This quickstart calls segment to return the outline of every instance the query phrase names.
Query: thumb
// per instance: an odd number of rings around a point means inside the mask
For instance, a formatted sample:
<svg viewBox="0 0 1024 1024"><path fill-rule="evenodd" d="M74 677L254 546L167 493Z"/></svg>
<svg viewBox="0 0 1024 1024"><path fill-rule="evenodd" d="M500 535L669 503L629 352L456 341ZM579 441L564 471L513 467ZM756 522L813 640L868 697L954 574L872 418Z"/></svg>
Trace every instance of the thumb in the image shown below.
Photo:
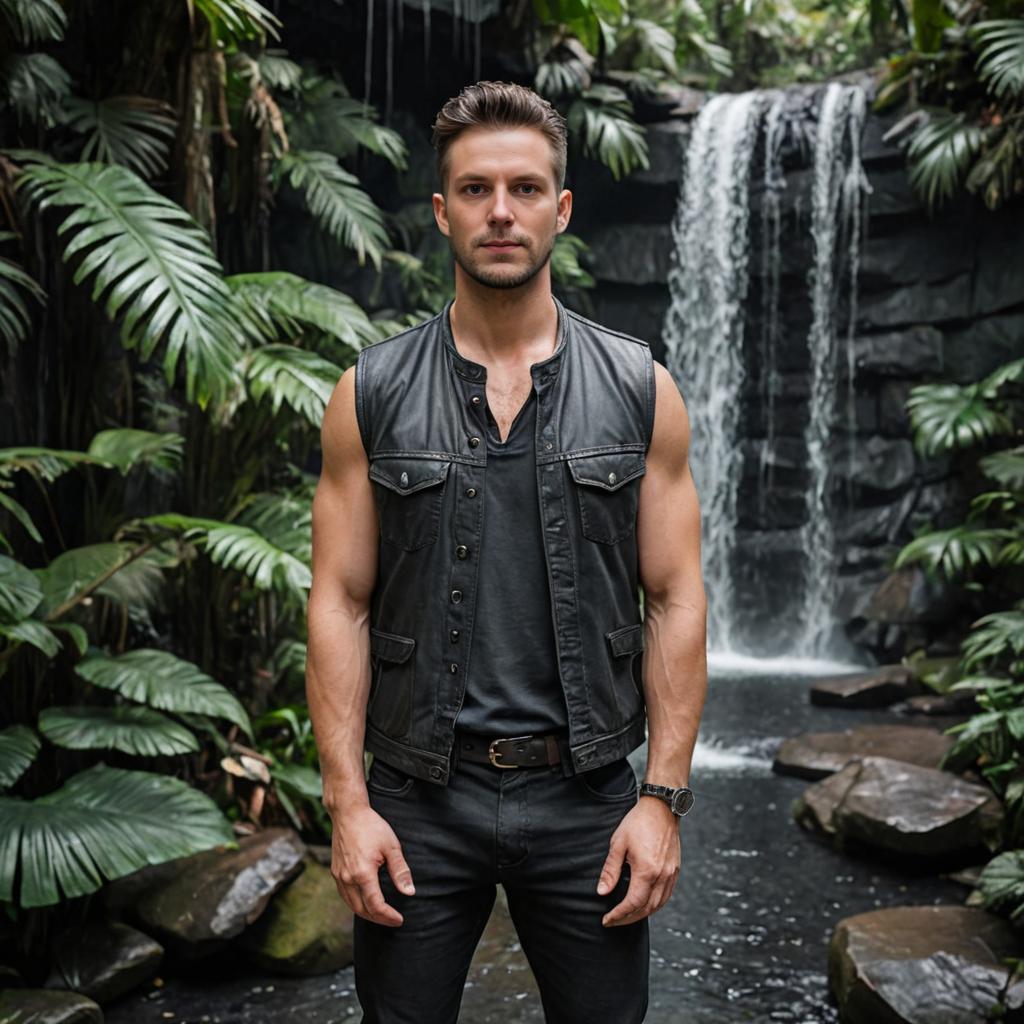
<svg viewBox="0 0 1024 1024"><path fill-rule="evenodd" d="M408 894L415 894L415 888L412 877L411 870L404 857L399 846L395 845L385 851L386 862L389 874L398 889Z"/></svg>
<svg viewBox="0 0 1024 1024"><path fill-rule="evenodd" d="M618 881L620 875L625 853L624 848L616 844L612 844L609 849L609 853L602 868L597 888L597 892L602 895L610 891Z"/></svg>

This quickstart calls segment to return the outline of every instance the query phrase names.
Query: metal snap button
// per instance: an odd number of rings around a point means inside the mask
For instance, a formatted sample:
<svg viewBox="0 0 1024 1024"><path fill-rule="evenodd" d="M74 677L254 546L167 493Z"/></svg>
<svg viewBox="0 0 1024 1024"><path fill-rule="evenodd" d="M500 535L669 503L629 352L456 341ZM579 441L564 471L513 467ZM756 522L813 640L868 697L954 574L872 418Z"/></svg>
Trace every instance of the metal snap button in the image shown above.
<svg viewBox="0 0 1024 1024"><path fill-rule="evenodd" d="M440 767L436 766L432 766L430 769L430 774L432 778L436 779L440 779L443 775L443 771Z"/></svg>
<svg viewBox="0 0 1024 1024"><path fill-rule="evenodd" d="M614 483L616 481L617 477L616 473L613 471L608 474L608 479L610 483Z"/></svg>
<svg viewBox="0 0 1024 1024"><path fill-rule="evenodd" d="M479 445L480 441L479 437L474 436L469 438L469 445L474 448Z"/></svg>
<svg viewBox="0 0 1024 1024"><path fill-rule="evenodd" d="M475 405L479 405L481 401L481 397L477 395L473 395L471 399L471 403Z"/></svg>
<svg viewBox="0 0 1024 1024"><path fill-rule="evenodd" d="M459 629L450 629L450 639L452 643L457 643L459 639L460 633Z"/></svg>
<svg viewBox="0 0 1024 1024"><path fill-rule="evenodd" d="M456 549L457 558L464 559L468 556L468 547L465 545L458 545Z"/></svg>
<svg viewBox="0 0 1024 1024"><path fill-rule="evenodd" d="M545 448L550 450L553 446L552 442L549 441L545 443Z"/></svg>
<svg viewBox="0 0 1024 1024"><path fill-rule="evenodd" d="M458 672L458 663L451 663L449 667L450 673L455 674Z"/></svg>
<svg viewBox="0 0 1024 1024"><path fill-rule="evenodd" d="M462 599L462 592L456 589L451 591L451 599L453 603L459 603Z"/></svg>
<svg viewBox="0 0 1024 1024"><path fill-rule="evenodd" d="M401 474L400 479L401 486L405 487L408 486L409 479L408 478L408 473L403 471Z"/></svg>
<svg viewBox="0 0 1024 1024"><path fill-rule="evenodd" d="M465 492L467 497L472 498L476 496L477 492L475 488L469 487Z"/></svg>

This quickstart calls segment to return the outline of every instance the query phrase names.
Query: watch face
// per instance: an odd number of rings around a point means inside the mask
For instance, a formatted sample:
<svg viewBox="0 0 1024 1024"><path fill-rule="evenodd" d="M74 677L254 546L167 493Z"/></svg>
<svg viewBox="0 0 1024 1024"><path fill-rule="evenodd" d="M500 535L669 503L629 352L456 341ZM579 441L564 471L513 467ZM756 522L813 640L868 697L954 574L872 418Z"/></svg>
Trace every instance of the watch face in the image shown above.
<svg viewBox="0 0 1024 1024"><path fill-rule="evenodd" d="M673 795L671 807L674 813L678 815L683 815L689 811L693 804L694 800L693 793L688 789L679 789Z"/></svg>

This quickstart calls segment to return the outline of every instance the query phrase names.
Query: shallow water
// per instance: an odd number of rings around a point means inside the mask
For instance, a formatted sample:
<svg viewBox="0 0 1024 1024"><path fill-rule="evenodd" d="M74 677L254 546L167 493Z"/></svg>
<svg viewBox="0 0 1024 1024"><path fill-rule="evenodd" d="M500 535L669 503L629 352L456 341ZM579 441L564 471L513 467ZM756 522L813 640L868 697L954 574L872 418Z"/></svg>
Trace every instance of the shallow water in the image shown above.
<svg viewBox="0 0 1024 1024"><path fill-rule="evenodd" d="M962 902L968 890L951 881L838 851L801 830L791 818L790 804L810 783L770 772L771 758L781 740L801 732L837 729L868 722L897 722L945 727L953 720L902 716L886 711L854 711L813 707L807 697L809 675L736 675L736 667L712 665L711 681L690 780L697 802L682 822L682 871L670 901L650 919L652 956L648 1024L730 1024L747 1021L834 1024L839 1018L827 992L826 949L835 923L844 916L884 906ZM169 978L163 987L137 992L104 1009L107 1024L136 1024L216 1022L220 1024L318 1024L361 1019L350 967L330 976L308 979L273 978L239 964L221 967L216 978ZM521 1024L544 1021L537 990L502 901L501 887L495 910L473 959L459 1020L465 1024ZM646 745L630 757L642 778Z"/></svg>

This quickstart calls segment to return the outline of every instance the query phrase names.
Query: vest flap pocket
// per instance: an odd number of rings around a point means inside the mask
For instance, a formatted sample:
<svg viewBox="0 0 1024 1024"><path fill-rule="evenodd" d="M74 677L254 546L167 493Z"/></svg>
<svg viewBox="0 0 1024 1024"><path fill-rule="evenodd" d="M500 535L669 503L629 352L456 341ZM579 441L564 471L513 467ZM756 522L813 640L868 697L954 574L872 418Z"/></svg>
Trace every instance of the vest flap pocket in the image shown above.
<svg viewBox="0 0 1024 1024"><path fill-rule="evenodd" d="M450 468L451 462L425 458L395 457L381 457L372 459L368 474L369 478L400 494L405 495L443 483Z"/></svg>
<svg viewBox="0 0 1024 1024"><path fill-rule="evenodd" d="M568 461L571 474L577 484L599 487L607 491L615 491L627 482L645 473L645 458L643 452L629 451L613 451L603 453L570 457Z"/></svg>
<svg viewBox="0 0 1024 1024"><path fill-rule="evenodd" d="M386 632L371 626L370 631L370 650L372 655L379 657L384 661L400 663L406 661L415 647L415 639Z"/></svg>
<svg viewBox="0 0 1024 1024"><path fill-rule="evenodd" d="M644 650L644 623L642 622L613 630L605 634L614 656L621 656L638 652Z"/></svg>

